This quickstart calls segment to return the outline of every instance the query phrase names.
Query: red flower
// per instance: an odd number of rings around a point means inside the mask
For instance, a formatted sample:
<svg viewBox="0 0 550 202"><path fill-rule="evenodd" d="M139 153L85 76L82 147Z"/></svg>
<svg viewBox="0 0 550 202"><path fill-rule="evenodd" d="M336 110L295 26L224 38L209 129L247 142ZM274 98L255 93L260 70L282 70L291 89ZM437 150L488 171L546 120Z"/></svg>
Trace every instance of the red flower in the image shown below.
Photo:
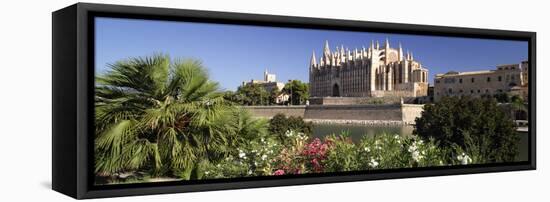
<svg viewBox="0 0 550 202"><path fill-rule="evenodd" d="M326 155L331 146L332 142L325 140L324 144L320 139L316 138L308 144L304 146L304 150L302 152L302 156L309 161L308 162L308 163L311 169L316 172L323 172L323 167L322 162L325 158L326 160Z"/></svg>
<svg viewBox="0 0 550 202"><path fill-rule="evenodd" d="M272 174L275 175L284 175L285 173L285 171L281 169L277 170Z"/></svg>

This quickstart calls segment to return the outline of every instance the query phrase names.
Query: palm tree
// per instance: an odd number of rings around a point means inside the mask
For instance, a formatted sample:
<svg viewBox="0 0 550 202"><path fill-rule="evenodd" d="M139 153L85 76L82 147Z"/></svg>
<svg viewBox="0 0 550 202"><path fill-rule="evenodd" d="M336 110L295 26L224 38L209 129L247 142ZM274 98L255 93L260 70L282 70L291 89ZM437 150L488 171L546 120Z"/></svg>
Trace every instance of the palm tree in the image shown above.
<svg viewBox="0 0 550 202"><path fill-rule="evenodd" d="M527 108L523 99L523 98L517 95L515 95L510 98L510 102L511 108L513 115L513 119L517 119L520 117L525 117L526 119L526 116L519 116L518 118L518 114L525 113L526 113L527 109Z"/></svg>
<svg viewBox="0 0 550 202"><path fill-rule="evenodd" d="M112 69L96 78L95 111L96 136L95 141L95 173L110 175L126 171L147 170L156 175L177 175L184 179L191 179L200 168L201 162L208 161L214 161L224 156L238 140L238 135L229 124L232 118L235 108L223 99L223 94L219 90L218 84L209 80L208 75L201 63L196 60L177 60L171 61L167 55L156 55L149 57L142 57L119 61L108 66Z"/></svg>

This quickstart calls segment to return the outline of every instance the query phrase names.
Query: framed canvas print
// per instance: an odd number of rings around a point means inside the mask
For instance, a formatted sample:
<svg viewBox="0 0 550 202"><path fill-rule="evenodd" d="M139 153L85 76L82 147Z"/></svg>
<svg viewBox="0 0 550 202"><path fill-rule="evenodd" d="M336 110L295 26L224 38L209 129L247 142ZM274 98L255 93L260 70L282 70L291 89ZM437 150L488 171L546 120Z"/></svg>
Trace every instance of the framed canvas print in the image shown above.
<svg viewBox="0 0 550 202"><path fill-rule="evenodd" d="M526 170L536 169L535 136L536 36L534 32L511 31L418 25L203 11L79 3L53 12L53 189L75 198L90 198L338 182Z"/></svg>

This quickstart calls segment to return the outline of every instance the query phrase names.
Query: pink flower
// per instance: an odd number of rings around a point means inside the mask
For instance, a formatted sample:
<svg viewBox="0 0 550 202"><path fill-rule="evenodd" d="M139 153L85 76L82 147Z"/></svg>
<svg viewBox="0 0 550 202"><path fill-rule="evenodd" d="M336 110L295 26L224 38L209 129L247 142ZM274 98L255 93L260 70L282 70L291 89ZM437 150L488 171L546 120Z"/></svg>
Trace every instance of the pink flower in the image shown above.
<svg viewBox="0 0 550 202"><path fill-rule="evenodd" d="M285 171L281 169L277 170L272 174L275 175L284 175L285 173Z"/></svg>

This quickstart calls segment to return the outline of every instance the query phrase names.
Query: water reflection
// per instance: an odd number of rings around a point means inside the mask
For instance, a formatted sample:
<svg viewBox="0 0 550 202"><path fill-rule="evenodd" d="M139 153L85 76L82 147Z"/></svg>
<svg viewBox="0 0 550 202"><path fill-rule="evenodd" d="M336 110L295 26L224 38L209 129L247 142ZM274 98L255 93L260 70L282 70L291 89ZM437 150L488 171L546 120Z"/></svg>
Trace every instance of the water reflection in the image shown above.
<svg viewBox="0 0 550 202"><path fill-rule="evenodd" d="M347 131L352 138L352 140L356 142L360 140L362 136L366 135L371 136L377 135L385 133L390 134L396 134L404 136L408 136L412 135L413 130L413 126L409 125L400 126L380 125L361 125L327 124L315 124L313 128L313 136L321 139L328 135L335 134L339 134L343 131Z"/></svg>

